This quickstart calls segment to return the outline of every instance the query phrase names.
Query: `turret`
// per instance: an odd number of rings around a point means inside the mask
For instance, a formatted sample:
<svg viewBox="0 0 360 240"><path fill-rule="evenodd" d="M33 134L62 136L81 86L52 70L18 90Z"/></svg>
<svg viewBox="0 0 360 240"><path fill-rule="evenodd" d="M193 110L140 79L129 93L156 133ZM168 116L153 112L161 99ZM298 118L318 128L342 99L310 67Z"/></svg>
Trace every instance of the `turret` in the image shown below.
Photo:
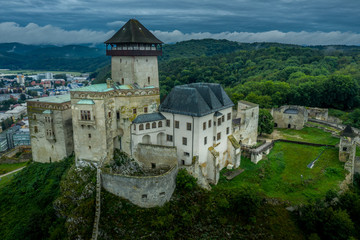
<svg viewBox="0 0 360 240"><path fill-rule="evenodd" d="M158 39L137 20L135 19L130 19L125 25L108 40L105 42L106 46L106 54L111 57L111 61L112 81L122 84L137 84L140 88L150 86L159 87L158 66L158 61L157 56L162 55L162 46L163 42Z"/></svg>

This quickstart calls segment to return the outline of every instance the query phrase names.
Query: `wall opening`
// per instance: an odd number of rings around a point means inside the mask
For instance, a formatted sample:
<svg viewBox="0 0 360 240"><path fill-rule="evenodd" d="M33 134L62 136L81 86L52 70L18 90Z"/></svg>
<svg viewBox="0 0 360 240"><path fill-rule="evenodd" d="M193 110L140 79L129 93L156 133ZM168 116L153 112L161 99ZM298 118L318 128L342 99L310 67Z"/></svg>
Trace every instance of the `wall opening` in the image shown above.
<svg viewBox="0 0 360 240"><path fill-rule="evenodd" d="M288 128L291 128L291 124L288 124Z"/></svg>
<svg viewBox="0 0 360 240"><path fill-rule="evenodd" d="M151 168L154 169L156 168L156 164L155 163L151 163Z"/></svg>
<svg viewBox="0 0 360 240"><path fill-rule="evenodd" d="M148 135L144 135L142 139L142 143L146 144L150 144L151 143L150 138L150 136Z"/></svg>

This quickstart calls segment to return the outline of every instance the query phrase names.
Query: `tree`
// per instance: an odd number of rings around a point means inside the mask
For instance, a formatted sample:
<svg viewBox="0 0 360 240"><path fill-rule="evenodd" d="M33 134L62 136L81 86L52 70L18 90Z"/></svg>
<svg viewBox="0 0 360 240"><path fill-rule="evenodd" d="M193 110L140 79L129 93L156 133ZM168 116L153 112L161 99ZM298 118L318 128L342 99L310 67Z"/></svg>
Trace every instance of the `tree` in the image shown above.
<svg viewBox="0 0 360 240"><path fill-rule="evenodd" d="M21 95L20 93L20 100L25 101L26 99L26 95L22 93Z"/></svg>
<svg viewBox="0 0 360 240"><path fill-rule="evenodd" d="M262 135L262 133L271 134L273 131L274 125L273 118L269 111L265 109L260 109L259 112L258 129L259 134Z"/></svg>

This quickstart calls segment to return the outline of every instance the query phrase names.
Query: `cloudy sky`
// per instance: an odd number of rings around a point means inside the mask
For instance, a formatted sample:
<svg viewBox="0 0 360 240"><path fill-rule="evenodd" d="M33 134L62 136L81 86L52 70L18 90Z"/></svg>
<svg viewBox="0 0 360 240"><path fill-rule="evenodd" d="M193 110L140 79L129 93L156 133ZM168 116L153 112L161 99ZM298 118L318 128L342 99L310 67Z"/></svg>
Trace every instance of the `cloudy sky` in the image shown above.
<svg viewBox="0 0 360 240"><path fill-rule="evenodd" d="M0 0L0 43L7 42L18 42L30 44L57 44L102 43L113 34L130 18L136 18L150 30L154 31L157 36L165 42L174 42L191 39L211 38L226 39L243 42L261 42L265 41L287 43L316 45L321 44L337 44L360 45L360 0L212 0L90 0Z"/></svg>

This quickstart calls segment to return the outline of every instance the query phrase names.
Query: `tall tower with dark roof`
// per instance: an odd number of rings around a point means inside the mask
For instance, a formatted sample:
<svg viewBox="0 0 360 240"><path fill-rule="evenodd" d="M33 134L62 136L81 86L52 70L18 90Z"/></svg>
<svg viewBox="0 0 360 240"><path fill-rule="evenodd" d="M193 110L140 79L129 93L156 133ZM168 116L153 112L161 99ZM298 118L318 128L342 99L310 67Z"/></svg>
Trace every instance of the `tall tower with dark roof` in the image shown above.
<svg viewBox="0 0 360 240"><path fill-rule="evenodd" d="M141 88L149 86L159 87L158 66L158 61L157 56L162 55L162 46L163 42L158 39L136 19L130 19L125 25L108 40L105 42L106 46L106 54L111 57L111 63L112 81L122 84L137 84Z"/></svg>

